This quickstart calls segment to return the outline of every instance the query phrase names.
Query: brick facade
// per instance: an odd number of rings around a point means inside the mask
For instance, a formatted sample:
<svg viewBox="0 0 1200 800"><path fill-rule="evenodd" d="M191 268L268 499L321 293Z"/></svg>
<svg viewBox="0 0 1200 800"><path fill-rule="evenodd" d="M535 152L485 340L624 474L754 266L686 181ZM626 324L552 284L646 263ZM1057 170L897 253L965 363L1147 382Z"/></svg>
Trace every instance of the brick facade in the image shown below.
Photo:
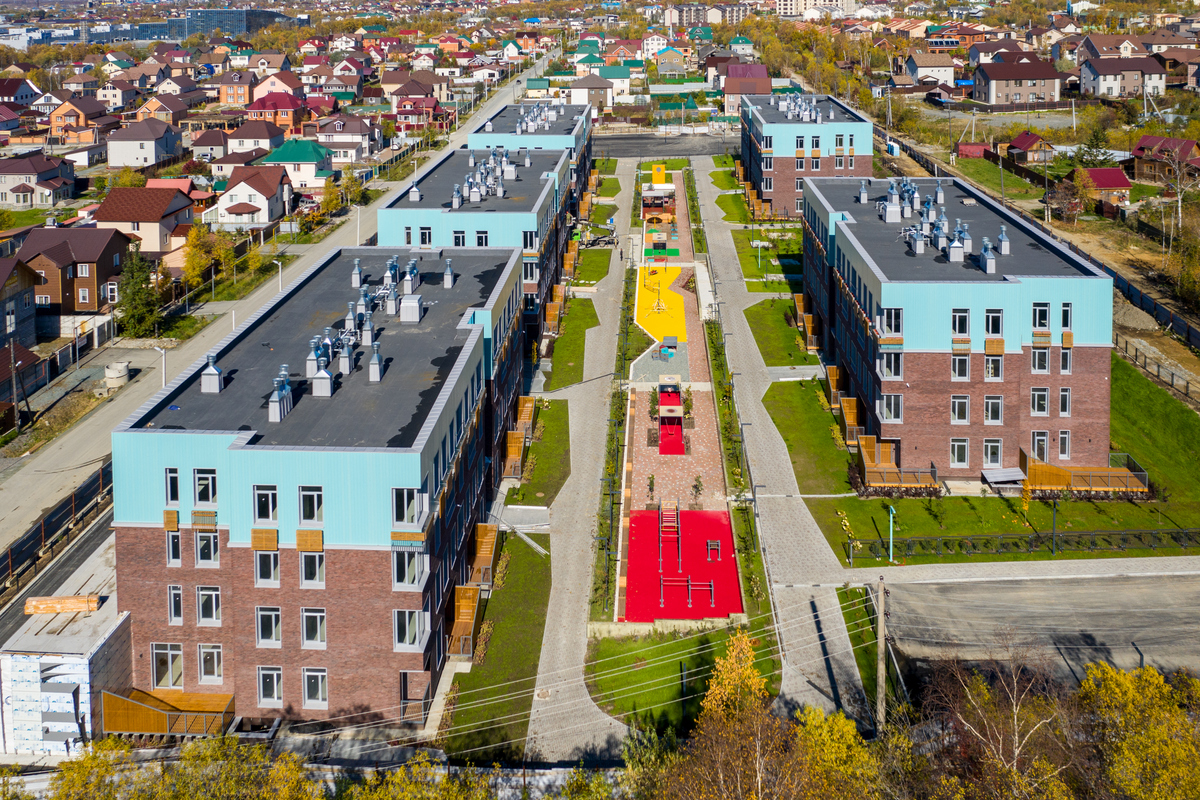
<svg viewBox="0 0 1200 800"><path fill-rule="evenodd" d="M772 157L772 170L768 172L756 169L751 172L752 180L764 199L772 201L772 209L798 217L802 211L798 203L804 195L800 183L804 178L827 177L871 177L873 157L869 151L864 155L824 156L818 159L776 155ZM763 178L771 178L772 189L768 190L764 188ZM796 168L803 161L803 169ZM838 167L839 160L843 166Z"/></svg>

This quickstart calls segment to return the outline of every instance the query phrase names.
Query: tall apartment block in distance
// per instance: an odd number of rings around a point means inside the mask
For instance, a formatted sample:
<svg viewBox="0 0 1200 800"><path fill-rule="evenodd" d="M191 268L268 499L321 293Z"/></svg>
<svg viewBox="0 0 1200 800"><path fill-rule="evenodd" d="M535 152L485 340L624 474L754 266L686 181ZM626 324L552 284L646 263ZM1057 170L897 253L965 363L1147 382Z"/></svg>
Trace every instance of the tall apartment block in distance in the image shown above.
<svg viewBox="0 0 1200 800"><path fill-rule="evenodd" d="M864 180L808 178L804 183L805 270L802 319L811 350L820 349L828 367L831 398L842 412L848 442L857 442L865 482L886 485L933 483L945 478L985 478L996 483L1024 479L1036 463L1074 488L1109 479L1094 486L1145 491L1145 473L1127 460L1113 461L1109 456L1110 350L1112 343L1112 280L1107 274L973 188L951 179Z"/></svg>
<svg viewBox="0 0 1200 800"><path fill-rule="evenodd" d="M122 703L150 714L173 702L206 732L219 732L229 721L220 715L317 719L363 715L421 726L447 659L472 655L482 593L489 589L496 528L485 524L484 511L499 482L506 435L515 425L523 342L520 248L394 246L338 250L314 266L120 425L112 434L118 606L132 615L132 684L123 698L105 695L105 722L119 718Z"/></svg>
<svg viewBox="0 0 1200 800"><path fill-rule="evenodd" d="M873 151L872 123L835 98L829 96L786 93L775 95L744 95L741 99L741 147L744 178L761 200L778 215L797 216L802 212L803 181L810 177L868 177L872 175Z"/></svg>

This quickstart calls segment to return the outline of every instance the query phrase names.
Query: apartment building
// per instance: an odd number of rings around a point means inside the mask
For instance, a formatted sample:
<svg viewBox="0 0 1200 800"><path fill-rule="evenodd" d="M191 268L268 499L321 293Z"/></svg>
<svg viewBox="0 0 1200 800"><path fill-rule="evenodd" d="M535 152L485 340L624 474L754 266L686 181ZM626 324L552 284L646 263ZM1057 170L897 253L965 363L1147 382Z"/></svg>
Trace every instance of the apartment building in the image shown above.
<svg viewBox="0 0 1200 800"><path fill-rule="evenodd" d="M1112 345L1112 278L1083 258L970 186L951 179L839 180L818 178L805 180L803 225L805 230L804 322L810 348L822 350L849 426L848 439L864 442L865 461L942 478L985 478L990 470L1025 468L1031 459L1062 469L1109 466L1110 349Z"/></svg>
<svg viewBox="0 0 1200 800"><path fill-rule="evenodd" d="M1157 59L1147 56L1129 58L1111 59L1092 59L1083 64L1080 70L1080 87L1083 94L1100 95L1114 97L1146 95L1160 96L1165 93L1167 71Z"/></svg>
<svg viewBox="0 0 1200 800"><path fill-rule="evenodd" d="M784 95L743 95L741 104L742 156L746 177L764 201L770 201L775 212L795 215L800 213L804 178L820 176L868 176L872 175L873 147L872 123L835 98L823 95L788 94Z"/></svg>
<svg viewBox="0 0 1200 800"><path fill-rule="evenodd" d="M476 543L496 533L482 515L494 495L507 432L514 426L524 345L521 325L520 250L509 248L380 248L334 250L113 431L114 526L116 533L117 603L131 615L132 687L168 703L196 705L195 693L211 696L208 706L246 716L424 724L439 677L450 659L470 660L480 619L479 595L490 588L491 566L475 558Z"/></svg>

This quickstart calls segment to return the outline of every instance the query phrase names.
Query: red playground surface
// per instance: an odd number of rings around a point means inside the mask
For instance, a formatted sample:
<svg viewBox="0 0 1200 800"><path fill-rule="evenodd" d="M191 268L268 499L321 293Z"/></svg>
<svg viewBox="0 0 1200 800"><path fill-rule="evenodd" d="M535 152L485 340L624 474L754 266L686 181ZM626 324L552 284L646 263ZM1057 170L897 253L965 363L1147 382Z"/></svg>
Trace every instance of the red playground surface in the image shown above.
<svg viewBox="0 0 1200 800"><path fill-rule="evenodd" d="M661 538L661 573L659 569L660 557L660 516L657 510L631 512L624 621L651 622L657 619L684 619L721 618L743 611L729 514L723 511L678 511L680 539L671 534ZM682 553L682 572L679 564L680 544ZM688 602L689 582L691 598L690 608Z"/></svg>
<svg viewBox="0 0 1200 800"><path fill-rule="evenodd" d="M685 455L686 451L683 435L682 421L677 418L660 420L660 435L658 451L659 455Z"/></svg>

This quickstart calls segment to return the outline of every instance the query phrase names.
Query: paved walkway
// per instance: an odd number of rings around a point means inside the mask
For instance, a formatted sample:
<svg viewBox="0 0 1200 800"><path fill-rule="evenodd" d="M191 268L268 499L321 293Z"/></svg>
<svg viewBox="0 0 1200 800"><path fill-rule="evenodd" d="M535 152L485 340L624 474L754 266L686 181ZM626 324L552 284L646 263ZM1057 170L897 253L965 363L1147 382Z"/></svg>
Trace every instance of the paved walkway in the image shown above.
<svg viewBox="0 0 1200 800"><path fill-rule="evenodd" d="M587 653L587 629L595 552L595 523L604 465L605 441L625 268L614 251L608 275L596 285L596 292L592 295L600 324L586 332L583 382L544 395L569 401L571 448L571 474L550 508L550 530L552 534L552 585L528 734L528 758L535 762L574 764L582 760L606 760L618 757L627 727L598 709L584 684L584 665ZM616 227L619 241L629 230L635 160L620 160L617 175L624 190L617 198Z"/></svg>

